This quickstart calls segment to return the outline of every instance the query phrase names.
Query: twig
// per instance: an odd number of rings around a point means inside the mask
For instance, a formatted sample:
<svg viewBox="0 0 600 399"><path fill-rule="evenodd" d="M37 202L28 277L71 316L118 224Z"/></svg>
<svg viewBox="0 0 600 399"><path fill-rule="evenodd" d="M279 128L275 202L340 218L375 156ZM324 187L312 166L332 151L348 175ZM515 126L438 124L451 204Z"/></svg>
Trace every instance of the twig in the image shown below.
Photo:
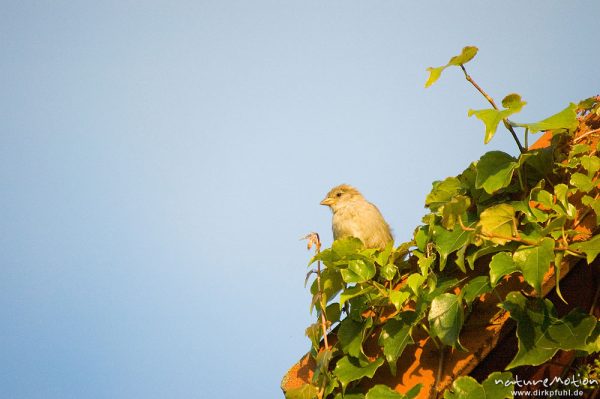
<svg viewBox="0 0 600 399"><path fill-rule="evenodd" d="M321 310L321 327L323 331L323 335L324 343L325 350L329 350L329 347L327 333L327 320L325 314L326 305L324 302L324 298L322 294L321 281L321 263L319 259L317 262L317 286L320 296L319 298ZM312 232L303 238L308 240L308 249L310 250L313 245L315 246L315 253L318 254L320 253L321 244L319 236L317 232Z"/></svg>
<svg viewBox="0 0 600 399"><path fill-rule="evenodd" d="M493 99L475 82L467 72L465 67L461 64L460 66L464 73L466 80L470 82L486 99L490 103L494 109L499 110ZM510 132L518 147L520 152L523 153L527 151L522 145L519 140L513 128L510 124L507 118L503 118L503 122L506 129Z"/></svg>
<svg viewBox="0 0 600 399"><path fill-rule="evenodd" d="M590 135L592 135L596 133L600 132L600 128L598 128L590 131L574 139L573 142L575 143Z"/></svg>

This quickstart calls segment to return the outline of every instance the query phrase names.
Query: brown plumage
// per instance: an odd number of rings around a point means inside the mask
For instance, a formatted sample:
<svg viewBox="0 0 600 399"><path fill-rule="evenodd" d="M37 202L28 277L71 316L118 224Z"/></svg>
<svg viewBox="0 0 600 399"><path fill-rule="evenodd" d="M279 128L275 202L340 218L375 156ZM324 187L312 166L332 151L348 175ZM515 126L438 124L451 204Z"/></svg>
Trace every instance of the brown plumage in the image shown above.
<svg viewBox="0 0 600 399"><path fill-rule="evenodd" d="M386 244L393 240L392 234L389 226L376 206L366 200L358 190L351 186L343 184L332 189L320 204L328 206L333 213L332 226L334 240L351 236L360 239L367 248L384 248Z"/></svg>

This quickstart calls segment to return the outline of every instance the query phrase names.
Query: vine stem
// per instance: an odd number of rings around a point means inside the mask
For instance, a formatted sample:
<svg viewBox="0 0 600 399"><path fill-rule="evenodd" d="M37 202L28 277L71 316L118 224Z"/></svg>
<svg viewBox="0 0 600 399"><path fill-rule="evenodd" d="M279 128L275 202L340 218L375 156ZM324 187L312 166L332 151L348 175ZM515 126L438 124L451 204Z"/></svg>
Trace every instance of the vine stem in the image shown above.
<svg viewBox="0 0 600 399"><path fill-rule="evenodd" d="M484 97L492 106L495 110L499 109L496 104L492 97L487 94L472 78L467 72L463 64L460 65L460 66L464 73L466 80L472 84ZM522 153L526 152L526 148L523 147L514 130L507 118L503 118L503 122L506 129L510 132L518 147L520 152Z"/></svg>
<svg viewBox="0 0 600 399"><path fill-rule="evenodd" d="M323 337L325 350L329 350L329 347L327 333L327 320L325 315L325 311L326 307L323 299L321 283L321 263L319 259L317 262L317 285L319 296L319 300L321 308L321 327L323 331ZM304 237L304 238L308 240L308 249L310 250L313 245L315 246L315 253L318 254L320 253L321 244L319 235L315 232L313 232Z"/></svg>

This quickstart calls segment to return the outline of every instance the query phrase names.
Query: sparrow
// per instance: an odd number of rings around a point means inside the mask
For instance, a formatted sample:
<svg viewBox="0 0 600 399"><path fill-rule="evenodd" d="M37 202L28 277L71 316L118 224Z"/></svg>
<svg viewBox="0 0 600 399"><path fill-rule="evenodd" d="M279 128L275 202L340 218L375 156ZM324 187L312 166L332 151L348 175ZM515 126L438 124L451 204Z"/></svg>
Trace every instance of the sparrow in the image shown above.
<svg viewBox="0 0 600 399"><path fill-rule="evenodd" d="M350 185L342 184L331 189L327 195L319 204L330 207L333 214L332 221L333 238L336 240L347 237L355 237L361 240L366 248L378 248L383 249L390 242L394 240L389 226L376 206L366 200L358 190Z"/></svg>

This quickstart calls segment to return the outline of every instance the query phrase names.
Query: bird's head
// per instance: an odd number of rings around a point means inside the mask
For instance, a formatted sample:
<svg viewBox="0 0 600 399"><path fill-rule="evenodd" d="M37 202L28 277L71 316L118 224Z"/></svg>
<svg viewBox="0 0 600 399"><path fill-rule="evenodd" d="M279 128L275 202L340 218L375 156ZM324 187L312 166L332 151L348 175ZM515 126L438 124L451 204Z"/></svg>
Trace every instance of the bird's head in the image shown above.
<svg viewBox="0 0 600 399"><path fill-rule="evenodd" d="M322 205L329 206L334 212L338 209L353 201L363 198L360 192L356 189L350 185L342 184L331 189L324 199L319 203Z"/></svg>

